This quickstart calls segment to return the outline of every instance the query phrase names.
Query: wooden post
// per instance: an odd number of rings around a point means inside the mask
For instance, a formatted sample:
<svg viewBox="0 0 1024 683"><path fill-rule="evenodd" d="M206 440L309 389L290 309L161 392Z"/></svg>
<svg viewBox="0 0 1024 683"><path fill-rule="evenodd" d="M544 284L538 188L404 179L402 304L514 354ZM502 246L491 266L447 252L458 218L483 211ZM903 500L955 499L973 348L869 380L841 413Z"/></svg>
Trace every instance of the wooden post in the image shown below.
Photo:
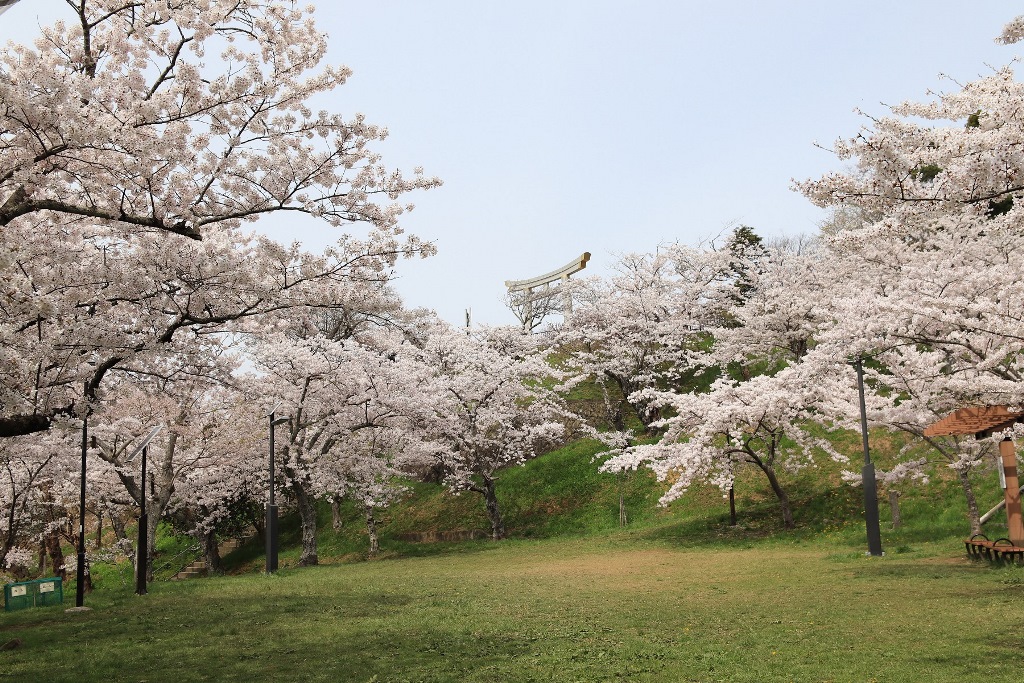
<svg viewBox="0 0 1024 683"><path fill-rule="evenodd" d="M1012 411L1005 405L965 408L961 409L931 425L923 431L925 436L937 436L974 433L977 438L983 438L1012 427L1016 423L1024 423L1024 412ZM1024 546L1024 522L1022 518L1021 489L1018 474L1015 447L1011 439L1007 438L1000 442L1001 472L1005 488L1004 500L1007 514L1008 532L1009 540L1017 546ZM980 520L983 524L998 508L994 508Z"/></svg>
<svg viewBox="0 0 1024 683"><path fill-rule="evenodd" d="M1013 442L1008 438L1000 442L1000 452L1006 483L1005 495L1009 538L1015 546L1024 546L1024 518L1022 518L1022 509L1020 487L1018 475L1015 448Z"/></svg>
<svg viewBox="0 0 1024 683"><path fill-rule="evenodd" d="M899 504L900 492L890 489L888 492L888 497L890 506L893 529L901 528L902 524L902 519Z"/></svg>

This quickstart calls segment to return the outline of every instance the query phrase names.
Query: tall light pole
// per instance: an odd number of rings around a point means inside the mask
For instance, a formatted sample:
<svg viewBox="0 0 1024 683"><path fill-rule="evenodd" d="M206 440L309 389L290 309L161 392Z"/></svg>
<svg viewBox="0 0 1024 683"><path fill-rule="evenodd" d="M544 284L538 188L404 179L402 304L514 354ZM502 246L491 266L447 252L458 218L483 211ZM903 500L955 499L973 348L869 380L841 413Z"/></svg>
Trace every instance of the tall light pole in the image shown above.
<svg viewBox="0 0 1024 683"><path fill-rule="evenodd" d="M137 573L136 592L139 596L147 593L148 558L148 518L146 510L146 497L147 446L162 429L162 425L155 426L127 457L125 461L130 463L140 452L142 456L141 471L140 516L138 526Z"/></svg>
<svg viewBox="0 0 1024 683"><path fill-rule="evenodd" d="M266 511L265 527L266 531L266 573L272 573L278 570L278 532L277 528L278 512L275 498L275 426L288 421L287 417L275 419L275 413L281 404L277 403L268 414L269 420L269 496Z"/></svg>
<svg viewBox="0 0 1024 683"><path fill-rule="evenodd" d="M870 459L863 374L862 358L858 356L854 363L857 374L861 421L862 440L864 456L864 465L862 471L862 481L865 499L865 519L868 544L868 553L872 556L879 556L883 555L880 533L879 511L877 496L877 487L874 466Z"/></svg>
<svg viewBox="0 0 1024 683"><path fill-rule="evenodd" d="M76 574L76 608L84 608L85 571L86 557L85 545L86 477L88 442L88 402L83 416L81 454L80 508L79 509L79 527Z"/></svg>

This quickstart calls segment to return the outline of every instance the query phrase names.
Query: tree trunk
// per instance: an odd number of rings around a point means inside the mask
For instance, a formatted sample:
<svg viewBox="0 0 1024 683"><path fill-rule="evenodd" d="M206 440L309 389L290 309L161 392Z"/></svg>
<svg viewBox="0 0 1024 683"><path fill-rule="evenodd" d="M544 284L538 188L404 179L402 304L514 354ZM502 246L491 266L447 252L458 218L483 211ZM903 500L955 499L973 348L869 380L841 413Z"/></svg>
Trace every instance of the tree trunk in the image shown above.
<svg viewBox="0 0 1024 683"><path fill-rule="evenodd" d="M96 545L97 549L102 549L103 523L103 507L102 502L97 508Z"/></svg>
<svg viewBox="0 0 1024 683"><path fill-rule="evenodd" d="M340 531L343 526L343 522L340 507L340 498L334 495L331 499L332 527L334 531Z"/></svg>
<svg viewBox="0 0 1024 683"><path fill-rule="evenodd" d="M366 521L370 544L369 549L369 556L375 556L379 551L379 541L374 514L374 510L372 506L367 505L365 509L366 513Z"/></svg>
<svg viewBox="0 0 1024 683"><path fill-rule="evenodd" d="M54 531L47 536L45 541L47 550L50 557L50 564L54 575L60 577L63 581L67 581L67 574L65 566L65 557L62 550L60 532Z"/></svg>
<svg viewBox="0 0 1024 683"><path fill-rule="evenodd" d="M147 515L149 523L148 545L149 563L148 580L153 581L153 572L156 536L156 529L170 501L175 489L174 459L178 437L177 432L172 431L168 436L166 445L155 464L157 468L147 480L149 488L149 499L147 503ZM147 496L147 491L142 493Z"/></svg>
<svg viewBox="0 0 1024 683"><path fill-rule="evenodd" d="M0 567L5 567L4 563L8 554L14 548L17 532L12 525L7 528L2 539L2 544L0 544ZM13 510L10 517L14 517Z"/></svg>
<svg viewBox="0 0 1024 683"><path fill-rule="evenodd" d="M791 529L795 528L795 524L792 512L791 504L788 496L779 483L774 467L759 460L755 463L765 473L773 490L778 498L785 529Z"/></svg>
<svg viewBox="0 0 1024 683"><path fill-rule="evenodd" d="M215 531L211 530L202 533L203 556L206 567L206 571L208 575L220 573L222 569L218 546L218 540Z"/></svg>
<svg viewBox="0 0 1024 683"><path fill-rule="evenodd" d="M73 406L68 406L62 409L55 409L46 414L33 413L29 414L18 414L0 418L0 438L4 438L25 435L46 431L51 427L53 417L59 414L73 414Z"/></svg>
<svg viewBox="0 0 1024 683"><path fill-rule="evenodd" d="M631 408L643 425L646 434L651 435L657 434L658 430L653 427L653 423L661 418L661 409L650 405L646 401L630 402L629 397L644 387L631 383L628 379L613 372L606 370L605 375L611 378L616 382L625 401Z"/></svg>
<svg viewBox="0 0 1024 683"><path fill-rule="evenodd" d="M261 547L264 547L266 542L266 528L265 515L257 515L256 519L253 522L257 538Z"/></svg>
<svg viewBox="0 0 1024 683"><path fill-rule="evenodd" d="M624 498L625 474L625 470L619 472L619 527L624 527L628 524Z"/></svg>
<svg viewBox="0 0 1024 683"><path fill-rule="evenodd" d="M115 538L119 541L124 541L127 537L125 526L125 520L118 514L110 510L108 514L109 521L114 532Z"/></svg>
<svg viewBox="0 0 1024 683"><path fill-rule="evenodd" d="M90 568L88 558L86 558L86 563L84 577L84 584L83 593L90 593L93 591L93 587Z"/></svg>
<svg viewBox="0 0 1024 683"><path fill-rule="evenodd" d="M482 477L484 484L482 492L485 498L487 513L491 524L493 540L500 540L506 537L506 529L500 511L495 489L495 480L486 476Z"/></svg>
<svg viewBox="0 0 1024 683"><path fill-rule="evenodd" d="M958 470L958 474L967 504L967 512L971 530L971 535L981 533L981 527L980 514L977 502L969 476L969 471L965 470Z"/></svg>
<svg viewBox="0 0 1024 683"><path fill-rule="evenodd" d="M296 483L294 489L300 515L302 548L298 566L312 566L318 564L317 549L317 514L315 498L307 491L304 485Z"/></svg>
<svg viewBox="0 0 1024 683"><path fill-rule="evenodd" d="M890 489L888 492L888 498L891 510L892 524L892 528L895 529L901 528L902 522L901 511L899 505L900 492Z"/></svg>

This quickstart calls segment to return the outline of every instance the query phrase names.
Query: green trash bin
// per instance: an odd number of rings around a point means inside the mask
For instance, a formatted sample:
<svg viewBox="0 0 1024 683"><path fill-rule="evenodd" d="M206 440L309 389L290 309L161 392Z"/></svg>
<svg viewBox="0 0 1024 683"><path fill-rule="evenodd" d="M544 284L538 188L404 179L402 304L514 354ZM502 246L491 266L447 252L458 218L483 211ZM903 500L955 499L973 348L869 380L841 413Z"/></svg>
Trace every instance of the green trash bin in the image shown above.
<svg viewBox="0 0 1024 683"><path fill-rule="evenodd" d="M63 604L63 598L62 579L59 577L53 577L36 580L35 605L37 607L59 605Z"/></svg>
<svg viewBox="0 0 1024 683"><path fill-rule="evenodd" d="M47 578L8 584L4 585L5 611L12 611L34 607L43 607L63 604L63 592L62 579L58 577Z"/></svg>
<svg viewBox="0 0 1024 683"><path fill-rule="evenodd" d="M33 581L5 584L4 589L5 607L5 611L13 611L33 607L35 600L36 581Z"/></svg>

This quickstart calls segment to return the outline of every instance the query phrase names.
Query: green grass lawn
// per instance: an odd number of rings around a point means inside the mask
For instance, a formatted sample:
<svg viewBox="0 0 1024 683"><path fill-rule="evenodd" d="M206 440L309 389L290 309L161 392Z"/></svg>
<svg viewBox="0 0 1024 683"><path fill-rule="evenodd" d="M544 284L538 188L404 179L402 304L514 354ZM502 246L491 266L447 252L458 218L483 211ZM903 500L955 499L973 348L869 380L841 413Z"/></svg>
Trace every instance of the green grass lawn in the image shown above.
<svg viewBox="0 0 1024 683"><path fill-rule="evenodd" d="M866 558L859 547L828 540L720 541L702 548L684 547L669 534L633 531L572 539L471 542L437 555L284 570L274 577L255 573L185 582L158 582L144 598L113 587L87 596L93 611L69 615L57 608L29 610L4 615L0 641L21 638L23 646L0 653L0 680L29 681L632 681L1020 681L1024 569L995 569L967 561L956 539L907 547L883 558Z"/></svg>
<svg viewBox="0 0 1024 683"><path fill-rule="evenodd" d="M353 681L360 683L451 681L1022 681L1018 662L1024 649L1024 568L995 568L967 561L960 539L966 531L961 492L941 467L928 485L905 488L903 529L889 529L887 506L882 502L884 558L866 558L862 491L839 482L839 467L828 463L786 478L799 529L783 532L776 501L757 472L744 470L736 482L739 527L729 526L727 503L717 489L697 486L667 510L655 505L664 486L643 470L621 480L596 471L597 442L580 441L502 474L498 492L513 539L420 545L401 540L406 532L487 528L482 499L473 493L452 497L436 484L415 484L409 498L381 515L383 558L365 562L366 534L357 510L349 508L341 531L332 531L328 509L323 508L319 567L296 569L298 532L294 515L283 518L281 572L267 577L258 539L225 559L231 575L183 582L156 581L146 597L133 595L130 566L96 566L97 590L85 599L91 612L68 614L55 607L0 614L0 645L20 638L20 647L0 652L0 679L23 682ZM985 509L1001 495L992 472L980 472L977 491ZM182 542L164 538L161 553L180 563ZM620 485L629 511L630 527L617 528ZM66 607L74 603L74 585L65 587ZM1006 533L996 525L987 531L993 538Z"/></svg>

